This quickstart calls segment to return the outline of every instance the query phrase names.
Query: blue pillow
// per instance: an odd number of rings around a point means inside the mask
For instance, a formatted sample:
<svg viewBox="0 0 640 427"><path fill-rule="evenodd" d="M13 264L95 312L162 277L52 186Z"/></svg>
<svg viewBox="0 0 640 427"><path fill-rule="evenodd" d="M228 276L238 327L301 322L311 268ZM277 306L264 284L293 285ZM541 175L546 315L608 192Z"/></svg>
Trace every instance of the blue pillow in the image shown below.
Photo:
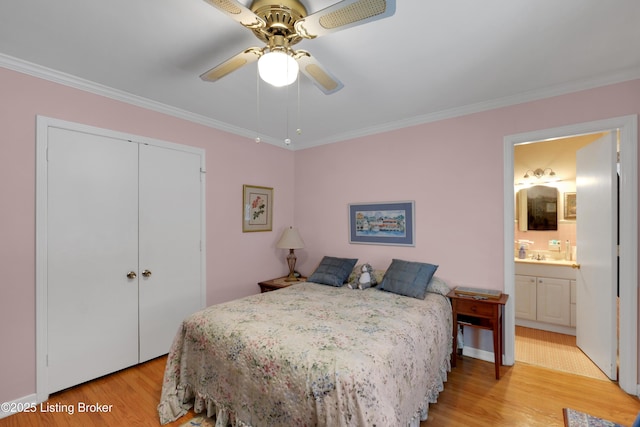
<svg viewBox="0 0 640 427"><path fill-rule="evenodd" d="M324 256L320 264L307 280L307 281L317 283L339 287L344 284L352 271L358 259L339 258Z"/></svg>
<svg viewBox="0 0 640 427"><path fill-rule="evenodd" d="M404 260L393 259L391 264L387 270L380 286L380 289L390 292L419 299L424 299L426 294L428 285L439 266L426 263L403 261Z"/></svg>

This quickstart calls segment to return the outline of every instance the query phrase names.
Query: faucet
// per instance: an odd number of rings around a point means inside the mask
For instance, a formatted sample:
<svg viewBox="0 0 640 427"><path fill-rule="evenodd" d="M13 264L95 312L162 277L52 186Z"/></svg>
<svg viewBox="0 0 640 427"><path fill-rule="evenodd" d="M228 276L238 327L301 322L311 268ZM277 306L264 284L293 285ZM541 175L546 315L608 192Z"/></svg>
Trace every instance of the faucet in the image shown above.
<svg viewBox="0 0 640 427"><path fill-rule="evenodd" d="M545 260L545 256L540 254L539 252L535 254L530 255L533 260Z"/></svg>

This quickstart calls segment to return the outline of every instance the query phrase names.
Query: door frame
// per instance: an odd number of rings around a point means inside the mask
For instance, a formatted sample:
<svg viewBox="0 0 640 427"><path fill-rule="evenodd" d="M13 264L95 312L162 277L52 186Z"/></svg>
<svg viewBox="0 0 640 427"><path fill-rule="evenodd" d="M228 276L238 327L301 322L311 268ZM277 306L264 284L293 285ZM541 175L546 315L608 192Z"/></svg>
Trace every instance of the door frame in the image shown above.
<svg viewBox="0 0 640 427"><path fill-rule="evenodd" d="M47 253L47 236L48 170L47 158L48 136L48 131L50 127L119 139L127 140L133 143L144 144L193 153L200 156L201 182L201 251L200 255L201 269L200 306L204 308L206 304L206 235L205 172L205 150L201 148L178 144L86 125L43 116L36 116L36 213L35 235L36 250L35 273L36 349L36 403L41 403L47 400L49 396L48 391L47 350L48 350L47 305L48 274L47 269L48 258Z"/></svg>
<svg viewBox="0 0 640 427"><path fill-rule="evenodd" d="M640 392L638 381L638 236L638 120L637 115L630 115L505 136L504 141L504 281L505 293L513 295L515 288L515 266L513 249L515 216L514 211L514 146L518 144L619 129L620 133L620 201L619 218L620 236L619 249L620 265L619 269L620 281L620 335L618 343L619 349L619 385L625 392L638 396ZM504 364L513 365L515 361L515 317L514 302L513 298L508 301L505 309L504 348L505 353Z"/></svg>

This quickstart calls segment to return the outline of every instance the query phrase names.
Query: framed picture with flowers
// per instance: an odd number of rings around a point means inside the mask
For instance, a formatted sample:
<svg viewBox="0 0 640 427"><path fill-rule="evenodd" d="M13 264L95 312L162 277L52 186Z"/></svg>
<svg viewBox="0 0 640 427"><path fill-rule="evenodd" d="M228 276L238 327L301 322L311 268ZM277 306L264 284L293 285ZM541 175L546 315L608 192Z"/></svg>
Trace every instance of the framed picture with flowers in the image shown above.
<svg viewBox="0 0 640 427"><path fill-rule="evenodd" d="M249 232L272 231L273 193L274 188L250 185L243 185L243 232Z"/></svg>

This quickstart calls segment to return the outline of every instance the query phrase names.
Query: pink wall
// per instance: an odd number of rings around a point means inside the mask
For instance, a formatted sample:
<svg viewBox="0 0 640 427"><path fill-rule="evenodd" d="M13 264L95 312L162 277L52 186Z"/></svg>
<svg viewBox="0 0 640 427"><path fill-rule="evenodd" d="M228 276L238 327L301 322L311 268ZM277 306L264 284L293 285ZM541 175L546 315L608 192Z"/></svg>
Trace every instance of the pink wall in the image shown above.
<svg viewBox="0 0 640 427"><path fill-rule="evenodd" d="M393 258L424 261L440 265L438 276L458 282L491 288L501 287L503 273L500 268L487 269L483 266L502 262L502 192L491 195L492 182L498 183L497 191L502 189L502 145L486 143L473 127L459 127L450 120L307 150L296 154L296 219L307 246L317 255L305 261L301 267L305 273L312 270L320 254L357 257L378 269L385 269ZM352 202L397 201L415 200L415 247L350 245L348 240L347 205Z"/></svg>
<svg viewBox="0 0 640 427"><path fill-rule="evenodd" d="M259 292L257 282L284 274L287 270L283 251L274 248L282 230L293 222L293 152L267 144L257 144L253 141L186 121L0 68L0 197L0 324L2 348L0 352L0 402L22 398L35 392L35 145L36 114L206 149L207 271L207 303L212 304ZM274 232L241 233L242 184L250 184L274 187Z"/></svg>

